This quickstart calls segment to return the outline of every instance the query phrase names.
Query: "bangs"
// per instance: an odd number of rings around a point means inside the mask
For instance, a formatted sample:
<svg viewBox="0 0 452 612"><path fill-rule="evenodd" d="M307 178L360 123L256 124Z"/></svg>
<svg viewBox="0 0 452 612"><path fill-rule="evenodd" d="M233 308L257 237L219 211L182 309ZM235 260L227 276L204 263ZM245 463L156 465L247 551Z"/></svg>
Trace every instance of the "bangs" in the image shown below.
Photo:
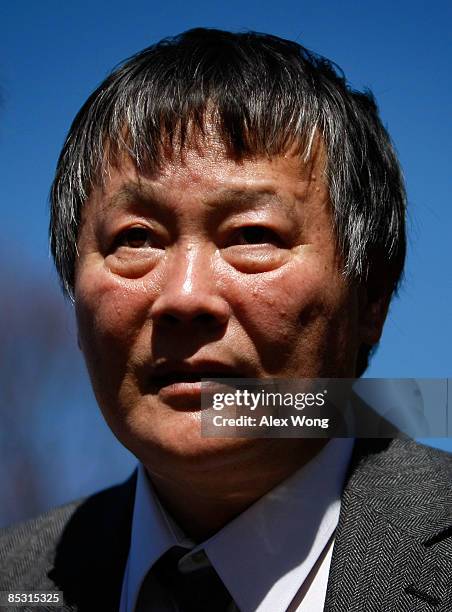
<svg viewBox="0 0 452 612"><path fill-rule="evenodd" d="M88 100L89 111L84 114L85 124L79 132L85 137L85 153L80 159L79 177L85 177L84 192L89 189L86 177L103 176L109 164L115 164L126 152L141 172L152 172L161 167L163 161L183 153L185 148L202 146L207 134L214 133L223 145L228 156L236 160L256 156L272 157L293 149L305 160L309 157L314 135L321 122L318 97L312 93L313 85L311 71L300 72L300 49L293 49L294 58L282 57L275 61L274 52L257 52L252 37L241 45L231 45L226 36L222 44L208 45L208 40L197 46L188 41L172 47L164 41L154 48L151 58L144 52L132 63L128 62L114 73L95 94L95 98ZM278 40L278 44L291 47L292 43Z"/></svg>
<svg viewBox="0 0 452 612"><path fill-rule="evenodd" d="M247 158L265 157L269 159L291 151L307 162L311 155L317 128L317 122L294 126L289 122L282 120L279 130L273 123L274 135L256 120L245 121L237 109L230 106L226 109L218 105L217 101L207 100L204 107L182 109L183 113L172 112L168 113L163 109L155 109L160 112L157 128L154 116L127 116L120 125L111 127L103 133L103 151L98 160L101 170L97 176L106 176L109 166L119 166L122 162L124 154L130 158L140 173L152 175L160 169L166 162L183 158L187 149L195 149L200 153L212 144L212 139L222 145L226 156L238 162Z"/></svg>

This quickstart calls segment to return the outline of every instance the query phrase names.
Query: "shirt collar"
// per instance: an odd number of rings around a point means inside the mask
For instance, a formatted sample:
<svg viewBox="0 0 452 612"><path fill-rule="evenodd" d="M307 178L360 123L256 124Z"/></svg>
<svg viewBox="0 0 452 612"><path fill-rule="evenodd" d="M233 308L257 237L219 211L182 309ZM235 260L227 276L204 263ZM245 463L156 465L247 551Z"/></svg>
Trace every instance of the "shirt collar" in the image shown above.
<svg viewBox="0 0 452 612"><path fill-rule="evenodd" d="M236 603L243 612L258 610L264 606L275 611L286 610L334 531L338 521L342 488L353 445L353 439L333 439L309 463L268 493L210 538L195 548L193 552L203 549ZM150 567L168 550L175 545L193 548L193 543L187 538L161 505L143 467L139 464L130 549L123 589L121 609L131 612L134 608L141 584Z"/></svg>
<svg viewBox="0 0 452 612"><path fill-rule="evenodd" d="M182 531L175 522L163 508L147 476L144 466L140 462L138 469L134 508L132 522L131 540L121 601L121 610L133 611L135 606L141 585L151 566L168 550L176 545L185 547L189 549L193 548L193 543L185 537Z"/></svg>
<svg viewBox="0 0 452 612"><path fill-rule="evenodd" d="M204 548L213 565L242 612L264 608L276 612L287 608L332 535L338 523L341 493L353 445L353 439L333 439L309 463L260 499L206 542Z"/></svg>

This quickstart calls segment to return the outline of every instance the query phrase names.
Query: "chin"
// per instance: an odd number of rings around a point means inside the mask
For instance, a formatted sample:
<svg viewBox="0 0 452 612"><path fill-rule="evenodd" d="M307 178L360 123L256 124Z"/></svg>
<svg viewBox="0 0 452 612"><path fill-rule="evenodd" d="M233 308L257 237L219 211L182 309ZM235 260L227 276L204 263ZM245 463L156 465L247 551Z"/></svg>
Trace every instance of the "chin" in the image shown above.
<svg viewBox="0 0 452 612"><path fill-rule="evenodd" d="M176 469L181 471L198 472L220 468L232 464L239 464L263 451L270 441L256 438L238 438L201 437L200 425L198 421L197 427L172 427L170 433L156 431L136 432L128 436L127 445L129 449L142 463L157 473L163 471Z"/></svg>

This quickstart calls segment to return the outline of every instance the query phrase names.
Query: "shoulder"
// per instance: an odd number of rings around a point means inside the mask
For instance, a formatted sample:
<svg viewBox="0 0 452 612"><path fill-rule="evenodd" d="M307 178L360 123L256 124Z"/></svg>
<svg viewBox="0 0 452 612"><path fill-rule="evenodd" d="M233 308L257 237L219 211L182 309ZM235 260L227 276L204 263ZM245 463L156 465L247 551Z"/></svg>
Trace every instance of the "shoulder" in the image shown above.
<svg viewBox="0 0 452 612"><path fill-rule="evenodd" d="M350 521L350 514L356 515L374 516L372 520L385 521L391 525L391 529L399 529L410 533L410 538L416 531L416 536L427 542L438 534L448 530L452 523L452 455L447 452L417 443L411 440L395 439L393 440L359 440L356 445L349 475L342 497L343 505L342 522L350 522L349 529L356 530L360 525L363 530L367 528L364 521ZM447 545L452 547L452 539L448 538Z"/></svg>
<svg viewBox="0 0 452 612"><path fill-rule="evenodd" d="M75 512L86 500L82 499L52 510L32 520L0 530L0 578L2 588L10 588L17 585L24 589L36 588L46 582L45 578L46 570L52 567L58 542L65 527Z"/></svg>
<svg viewBox="0 0 452 612"><path fill-rule="evenodd" d="M110 571L112 579L121 576L127 555L130 537L130 528L136 479L135 474L123 484L102 491L91 496L52 510L43 515L19 525L0 530L0 589L59 590L64 592L65 600L74 601L80 597L96 577L100 582Z"/></svg>
<svg viewBox="0 0 452 612"><path fill-rule="evenodd" d="M445 451L427 446L408 439L377 440L358 440L356 445L352 464L351 485L365 486L370 480L373 486L391 486L402 481L412 481L417 484L428 484L432 482L450 482L452 478L452 454Z"/></svg>

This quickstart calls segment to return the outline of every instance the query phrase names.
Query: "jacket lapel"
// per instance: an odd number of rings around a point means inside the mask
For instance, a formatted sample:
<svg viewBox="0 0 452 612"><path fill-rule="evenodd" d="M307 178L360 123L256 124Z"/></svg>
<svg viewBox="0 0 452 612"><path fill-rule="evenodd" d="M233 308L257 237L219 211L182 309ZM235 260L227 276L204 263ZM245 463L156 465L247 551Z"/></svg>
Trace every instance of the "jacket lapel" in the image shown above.
<svg viewBox="0 0 452 612"><path fill-rule="evenodd" d="M406 440L359 440L356 445L348 481L344 490L326 597L325 612L425 612L452 610L450 578L452 569L452 494L450 488L450 460L440 452Z"/></svg>

